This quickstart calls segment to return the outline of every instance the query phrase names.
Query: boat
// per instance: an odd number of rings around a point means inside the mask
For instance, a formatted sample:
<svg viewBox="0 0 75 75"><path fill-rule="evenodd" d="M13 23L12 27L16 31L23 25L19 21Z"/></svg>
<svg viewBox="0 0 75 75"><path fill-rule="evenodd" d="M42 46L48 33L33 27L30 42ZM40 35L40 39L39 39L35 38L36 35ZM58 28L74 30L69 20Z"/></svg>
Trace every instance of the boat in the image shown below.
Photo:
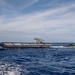
<svg viewBox="0 0 75 75"><path fill-rule="evenodd" d="M44 40L38 38L34 38L34 41L36 42L1 42L0 44L4 50L6 47L6 49L11 48L47 48L51 46L51 43L47 42L44 42Z"/></svg>

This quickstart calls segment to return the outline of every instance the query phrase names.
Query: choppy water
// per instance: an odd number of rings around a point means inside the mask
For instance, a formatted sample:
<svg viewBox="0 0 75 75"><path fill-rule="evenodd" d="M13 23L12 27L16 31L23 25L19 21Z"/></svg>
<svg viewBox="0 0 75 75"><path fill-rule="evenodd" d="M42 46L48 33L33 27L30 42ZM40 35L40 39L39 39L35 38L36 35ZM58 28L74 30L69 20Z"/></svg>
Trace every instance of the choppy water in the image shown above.
<svg viewBox="0 0 75 75"><path fill-rule="evenodd" d="M62 45L60 46L52 46L52 48L34 48L20 49L2 50L0 52L0 75L75 75L75 48L63 48Z"/></svg>

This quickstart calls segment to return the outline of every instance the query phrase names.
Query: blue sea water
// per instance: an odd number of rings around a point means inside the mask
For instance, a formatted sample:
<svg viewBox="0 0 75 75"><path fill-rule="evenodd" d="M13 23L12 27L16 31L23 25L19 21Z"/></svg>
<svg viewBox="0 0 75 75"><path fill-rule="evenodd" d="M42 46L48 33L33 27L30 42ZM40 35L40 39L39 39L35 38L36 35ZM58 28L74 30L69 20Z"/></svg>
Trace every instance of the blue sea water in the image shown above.
<svg viewBox="0 0 75 75"><path fill-rule="evenodd" d="M71 48L73 47L69 48L64 47L62 46L66 44L62 44L56 43L50 48L33 48L17 49L12 49L4 50L0 50L0 75L75 75L75 48Z"/></svg>

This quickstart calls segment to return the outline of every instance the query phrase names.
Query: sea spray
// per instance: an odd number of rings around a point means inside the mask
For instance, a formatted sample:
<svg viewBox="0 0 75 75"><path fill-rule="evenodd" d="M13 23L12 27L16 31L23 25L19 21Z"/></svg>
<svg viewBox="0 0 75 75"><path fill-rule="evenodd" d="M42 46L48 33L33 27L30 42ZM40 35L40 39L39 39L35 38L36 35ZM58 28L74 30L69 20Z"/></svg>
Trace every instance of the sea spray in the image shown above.
<svg viewBox="0 0 75 75"><path fill-rule="evenodd" d="M0 62L0 75L21 75L21 72L20 65L14 64L12 64Z"/></svg>

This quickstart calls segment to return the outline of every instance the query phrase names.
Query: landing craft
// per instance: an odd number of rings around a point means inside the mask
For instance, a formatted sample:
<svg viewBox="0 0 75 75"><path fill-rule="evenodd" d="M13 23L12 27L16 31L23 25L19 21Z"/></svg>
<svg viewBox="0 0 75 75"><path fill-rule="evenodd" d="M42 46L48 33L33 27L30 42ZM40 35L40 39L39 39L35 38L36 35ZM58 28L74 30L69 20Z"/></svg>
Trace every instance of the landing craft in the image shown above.
<svg viewBox="0 0 75 75"><path fill-rule="evenodd" d="M35 38L34 37L35 42L1 42L0 45L3 49L14 48L47 48L51 46L51 43L46 42L45 43L43 39Z"/></svg>

